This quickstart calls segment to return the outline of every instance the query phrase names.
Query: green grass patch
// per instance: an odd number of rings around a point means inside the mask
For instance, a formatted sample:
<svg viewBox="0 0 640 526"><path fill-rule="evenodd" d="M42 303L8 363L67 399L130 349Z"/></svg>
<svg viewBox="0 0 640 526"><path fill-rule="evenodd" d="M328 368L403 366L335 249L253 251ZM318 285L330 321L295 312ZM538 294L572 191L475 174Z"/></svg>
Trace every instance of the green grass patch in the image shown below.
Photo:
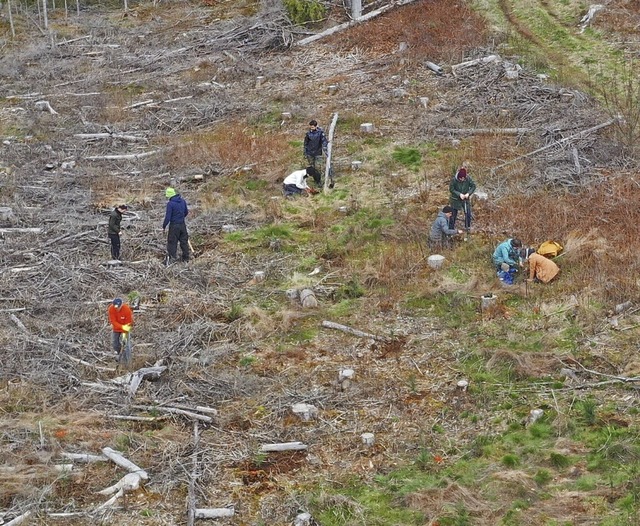
<svg viewBox="0 0 640 526"><path fill-rule="evenodd" d="M422 154L418 149L409 147L396 147L392 153L392 158L397 162L413 171L418 171L422 165Z"/></svg>

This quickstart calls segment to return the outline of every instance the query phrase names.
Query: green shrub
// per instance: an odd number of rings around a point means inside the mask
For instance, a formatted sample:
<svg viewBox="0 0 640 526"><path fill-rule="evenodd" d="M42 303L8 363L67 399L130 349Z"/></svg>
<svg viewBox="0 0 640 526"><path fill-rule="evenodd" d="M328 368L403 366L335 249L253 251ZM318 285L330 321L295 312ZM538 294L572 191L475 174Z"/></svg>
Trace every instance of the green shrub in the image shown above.
<svg viewBox="0 0 640 526"><path fill-rule="evenodd" d="M570 458L565 455L558 453L552 452L550 455L550 461L553 466L557 468L563 468L568 467L571 463Z"/></svg>
<svg viewBox="0 0 640 526"><path fill-rule="evenodd" d="M552 476L548 470L542 469L538 470L534 476L534 480L539 486L543 486L547 484L552 480Z"/></svg>
<svg viewBox="0 0 640 526"><path fill-rule="evenodd" d="M508 455L504 455L502 459L502 463L505 467L512 468L516 467L520 462L519 456L511 454L506 454Z"/></svg>
<svg viewBox="0 0 640 526"><path fill-rule="evenodd" d="M284 5L290 20L295 24L299 25L311 22L317 22L323 19L325 15L325 7L319 2L315 0L283 0Z"/></svg>

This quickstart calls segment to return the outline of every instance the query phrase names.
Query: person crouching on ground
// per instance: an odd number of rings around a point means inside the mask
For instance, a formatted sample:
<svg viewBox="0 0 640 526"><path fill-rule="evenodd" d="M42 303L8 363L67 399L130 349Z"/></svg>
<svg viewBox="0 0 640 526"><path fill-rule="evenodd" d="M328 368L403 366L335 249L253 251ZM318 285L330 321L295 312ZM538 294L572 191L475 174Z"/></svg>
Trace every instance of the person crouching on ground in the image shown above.
<svg viewBox="0 0 640 526"><path fill-rule="evenodd" d="M534 248L522 249L521 255L522 259L528 262L529 266L529 275L528 282L533 282L549 283L559 274L560 269L555 262L539 254L537 254Z"/></svg>
<svg viewBox="0 0 640 526"><path fill-rule="evenodd" d="M504 241L497 246L493 254L492 259L497 271L509 272L512 269L517 269L518 266L521 266L519 261L520 255L520 250L522 247L522 242L518 239L511 239L511 238Z"/></svg>
<svg viewBox="0 0 640 526"><path fill-rule="evenodd" d="M449 248L451 245L452 237L463 233L463 231L449 228L449 222L454 209L450 206L447 205L438 213L436 218L431 227L428 242L429 248L432 250L436 250L442 248Z"/></svg>
<svg viewBox="0 0 640 526"><path fill-rule="evenodd" d="M310 176L315 178L319 173L314 167L310 166L302 170L298 170L293 172L286 177L283 182L283 189L285 197L288 197L299 194L313 194L318 193L318 191L309 187L307 183L307 178Z"/></svg>
<svg viewBox="0 0 640 526"><path fill-rule="evenodd" d="M116 354L116 361L124 365L128 365L131 360L131 353L132 343L130 333L133 322L133 314L131 308L120 298L115 298L108 308L108 317L112 327L112 347Z"/></svg>

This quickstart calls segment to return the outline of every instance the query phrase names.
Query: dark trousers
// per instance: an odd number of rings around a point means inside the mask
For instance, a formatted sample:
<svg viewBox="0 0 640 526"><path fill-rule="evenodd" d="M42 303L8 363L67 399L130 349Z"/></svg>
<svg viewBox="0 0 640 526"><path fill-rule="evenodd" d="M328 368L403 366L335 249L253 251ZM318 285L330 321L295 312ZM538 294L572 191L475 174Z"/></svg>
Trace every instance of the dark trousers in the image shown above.
<svg viewBox="0 0 640 526"><path fill-rule="evenodd" d="M319 173L317 176L313 176L314 181L317 186L320 186L321 182L322 172L322 154L318 155L308 155L307 153L306 158L309 166L311 166L317 169Z"/></svg>
<svg viewBox="0 0 640 526"><path fill-rule="evenodd" d="M119 234L108 233L111 244L111 255L112 259L116 260L120 260L120 254L121 244Z"/></svg>
<svg viewBox="0 0 640 526"><path fill-rule="evenodd" d="M465 217L465 230L469 230L471 225L472 215L470 203L466 202L463 209ZM455 229L455 224L459 210L454 208L451 216L449 220L449 229Z"/></svg>
<svg viewBox="0 0 640 526"><path fill-rule="evenodd" d="M177 245L180 244L182 255L182 261L186 262L189 261L189 254L188 235L186 225L185 223L176 224L172 223L169 226L167 242L167 250L170 260L177 260Z"/></svg>
<svg viewBox="0 0 640 526"><path fill-rule="evenodd" d="M283 183L283 188L284 194L285 196L289 196L297 194L303 194L304 190L301 189L294 184L288 184L284 185Z"/></svg>

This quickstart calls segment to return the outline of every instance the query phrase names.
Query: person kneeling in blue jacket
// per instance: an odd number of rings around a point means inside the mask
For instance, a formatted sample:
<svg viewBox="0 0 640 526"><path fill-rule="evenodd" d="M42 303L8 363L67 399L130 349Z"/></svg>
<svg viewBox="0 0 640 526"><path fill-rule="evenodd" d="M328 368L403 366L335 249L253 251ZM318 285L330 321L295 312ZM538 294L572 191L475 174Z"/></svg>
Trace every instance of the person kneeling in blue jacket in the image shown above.
<svg viewBox="0 0 640 526"><path fill-rule="evenodd" d="M504 241L497 246L493 254L492 259L497 271L509 272L512 268L516 270L519 265L520 266L519 260L522 243L519 239L511 239L511 238Z"/></svg>

